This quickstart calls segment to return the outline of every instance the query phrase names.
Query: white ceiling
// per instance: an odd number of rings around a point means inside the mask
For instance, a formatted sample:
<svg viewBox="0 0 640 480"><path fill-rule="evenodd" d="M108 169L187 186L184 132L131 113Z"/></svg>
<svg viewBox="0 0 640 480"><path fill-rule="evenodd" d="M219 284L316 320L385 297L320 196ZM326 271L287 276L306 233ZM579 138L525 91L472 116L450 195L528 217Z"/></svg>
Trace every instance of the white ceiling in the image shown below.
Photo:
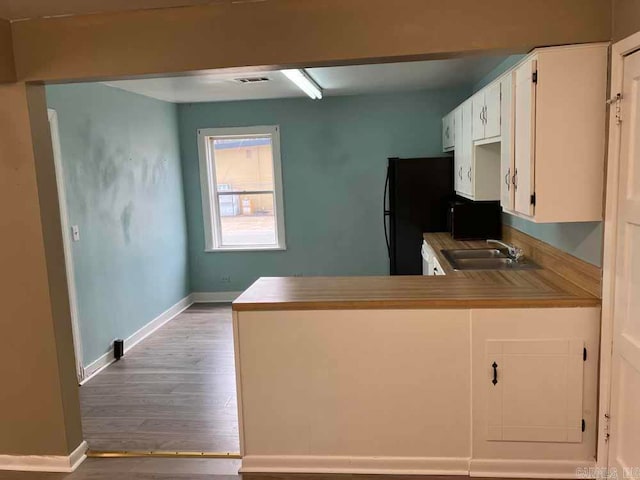
<svg viewBox="0 0 640 480"><path fill-rule="evenodd" d="M477 82L502 61L506 57L496 56L481 56L441 60L349 66L314 68L307 69L308 74L323 88L325 96L332 96L410 91L472 85ZM188 76L141 79L106 82L107 85L161 100L177 103L228 101L282 98L293 97L305 97L304 93L293 84L279 71L262 71L235 73L212 71ZM252 84L243 84L235 80L239 77L268 77L268 82Z"/></svg>

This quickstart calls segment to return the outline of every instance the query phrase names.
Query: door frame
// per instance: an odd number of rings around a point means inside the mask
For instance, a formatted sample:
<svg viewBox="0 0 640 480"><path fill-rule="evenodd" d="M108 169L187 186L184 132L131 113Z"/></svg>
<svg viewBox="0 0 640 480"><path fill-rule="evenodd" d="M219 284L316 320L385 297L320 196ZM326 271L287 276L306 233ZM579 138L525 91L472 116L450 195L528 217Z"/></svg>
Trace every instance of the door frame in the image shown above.
<svg viewBox="0 0 640 480"><path fill-rule="evenodd" d="M59 205L66 273L68 289L72 330L76 370L77 377L79 384L84 378L83 354L78 311L77 296L72 249L71 230L68 213L61 150L57 112L53 109L48 108L47 110L50 128Z"/></svg>
<svg viewBox="0 0 640 480"><path fill-rule="evenodd" d="M617 121L616 101L610 102L606 179L603 262L601 340L598 428L597 457L597 468L604 468L608 467L609 447L609 416L611 397L611 390L615 289L615 274L617 247L618 206L621 129ZM640 50L640 31L612 45L611 50L611 78L609 99L613 99L622 92L624 59L628 55Z"/></svg>

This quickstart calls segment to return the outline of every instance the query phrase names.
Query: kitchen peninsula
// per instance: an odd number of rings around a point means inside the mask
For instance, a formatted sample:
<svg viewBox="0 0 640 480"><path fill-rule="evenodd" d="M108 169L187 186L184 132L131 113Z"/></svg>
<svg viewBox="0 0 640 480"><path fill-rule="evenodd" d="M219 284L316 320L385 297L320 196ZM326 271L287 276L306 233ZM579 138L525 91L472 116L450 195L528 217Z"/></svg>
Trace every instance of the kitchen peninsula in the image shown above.
<svg viewBox="0 0 640 480"><path fill-rule="evenodd" d="M600 301L593 287L599 282L599 270L519 232L507 230L505 236L516 241L543 268L525 271L454 272L444 258L438 258L449 275L429 277L359 277L261 278L233 303L243 472L310 472L452 474L479 476L573 477L577 468L593 466L595 458ZM444 233L424 236L439 254L444 247L471 248L480 246L474 242L455 242Z"/></svg>

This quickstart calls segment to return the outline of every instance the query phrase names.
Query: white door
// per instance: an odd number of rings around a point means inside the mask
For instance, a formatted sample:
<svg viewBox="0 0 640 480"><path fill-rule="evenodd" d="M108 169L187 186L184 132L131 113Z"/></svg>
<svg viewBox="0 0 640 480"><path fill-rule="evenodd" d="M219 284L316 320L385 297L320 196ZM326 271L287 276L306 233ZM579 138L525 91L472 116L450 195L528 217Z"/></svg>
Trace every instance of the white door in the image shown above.
<svg viewBox="0 0 640 480"><path fill-rule="evenodd" d="M507 210L513 210L513 189L512 185L513 167L513 146L512 135L513 131L512 106L512 89L513 75L510 74L501 81L501 158L501 206Z"/></svg>
<svg viewBox="0 0 640 480"><path fill-rule="evenodd" d="M533 75L536 70L536 60L529 60L515 70L515 109L514 116L515 120L514 135L515 163L514 181L515 189L515 211L530 216L534 213L531 198L533 192L534 178L535 138L535 84L533 80Z"/></svg>
<svg viewBox="0 0 640 480"><path fill-rule="evenodd" d="M480 140L485 138L485 95L484 90L475 94L471 99L472 121L472 140Z"/></svg>
<svg viewBox="0 0 640 480"><path fill-rule="evenodd" d="M501 82L496 82L486 88L485 97L485 138L492 138L500 135L501 131Z"/></svg>
<svg viewBox="0 0 640 480"><path fill-rule="evenodd" d="M625 468L636 468L634 472L624 478L640 478L637 470L640 465L640 51L625 58L624 65L620 159L620 169L618 207L618 237L616 262L612 372L611 421L611 444L609 458L609 467L617 467L618 478L623 478Z"/></svg>

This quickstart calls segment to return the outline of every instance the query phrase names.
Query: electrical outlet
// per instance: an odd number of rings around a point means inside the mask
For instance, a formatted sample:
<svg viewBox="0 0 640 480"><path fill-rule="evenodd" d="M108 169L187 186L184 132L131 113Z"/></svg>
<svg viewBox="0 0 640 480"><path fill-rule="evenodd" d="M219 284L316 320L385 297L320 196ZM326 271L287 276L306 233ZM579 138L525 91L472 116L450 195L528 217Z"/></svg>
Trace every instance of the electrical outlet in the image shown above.
<svg viewBox="0 0 640 480"><path fill-rule="evenodd" d="M222 276L221 278L221 282L224 283L231 283L231 276Z"/></svg>

